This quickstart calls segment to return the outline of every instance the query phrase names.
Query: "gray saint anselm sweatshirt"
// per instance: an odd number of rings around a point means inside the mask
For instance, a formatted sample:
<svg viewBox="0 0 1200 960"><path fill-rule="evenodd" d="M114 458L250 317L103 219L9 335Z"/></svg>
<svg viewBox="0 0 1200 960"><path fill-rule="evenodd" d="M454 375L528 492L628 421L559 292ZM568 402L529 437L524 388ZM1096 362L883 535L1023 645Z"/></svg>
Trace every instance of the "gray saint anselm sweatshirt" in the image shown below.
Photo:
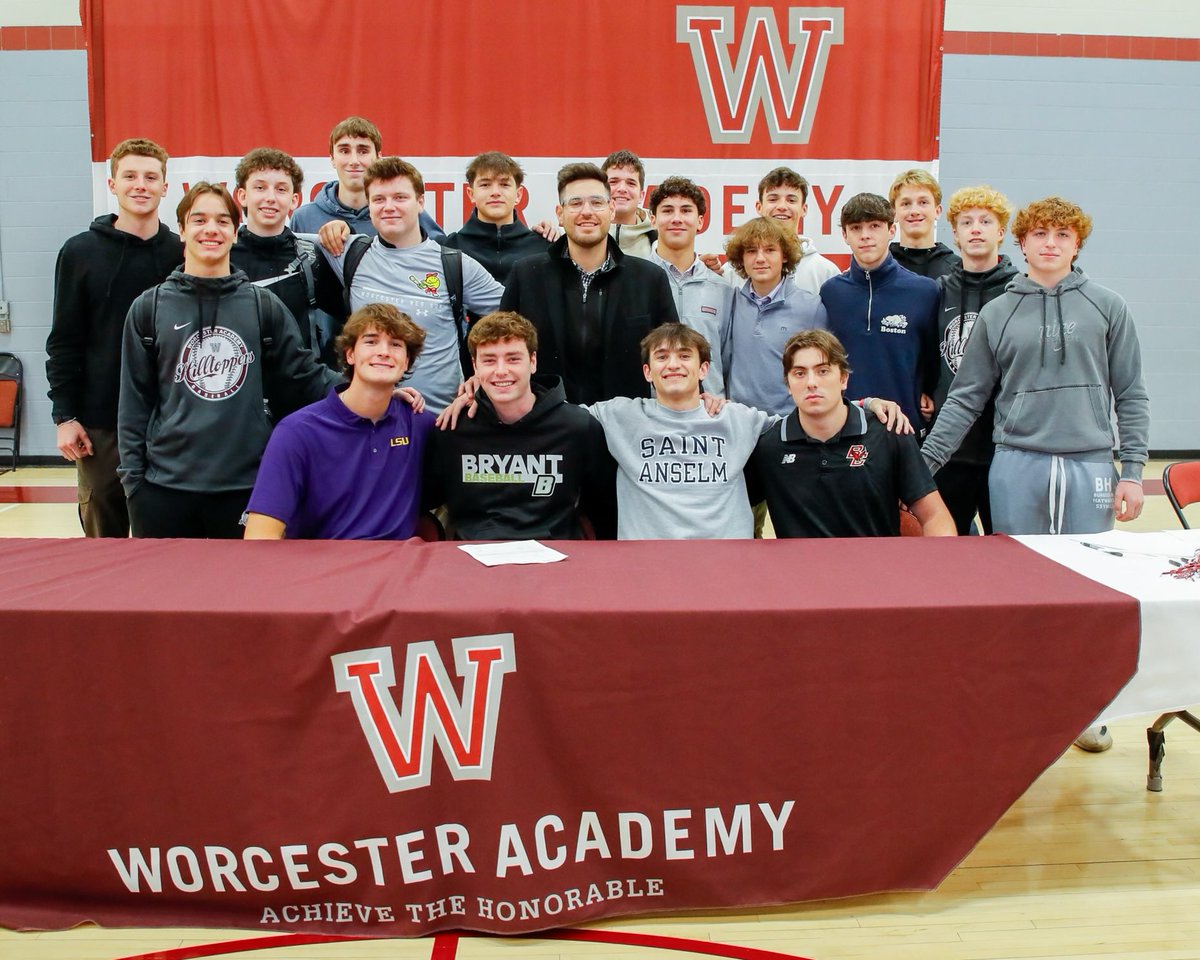
<svg viewBox="0 0 1200 960"><path fill-rule="evenodd" d="M618 539L728 539L753 537L753 520L743 471L762 431L778 418L731 401L711 418L701 403L691 410L677 411L649 398L615 398L585 407L603 425L609 450L617 464Z"/></svg>

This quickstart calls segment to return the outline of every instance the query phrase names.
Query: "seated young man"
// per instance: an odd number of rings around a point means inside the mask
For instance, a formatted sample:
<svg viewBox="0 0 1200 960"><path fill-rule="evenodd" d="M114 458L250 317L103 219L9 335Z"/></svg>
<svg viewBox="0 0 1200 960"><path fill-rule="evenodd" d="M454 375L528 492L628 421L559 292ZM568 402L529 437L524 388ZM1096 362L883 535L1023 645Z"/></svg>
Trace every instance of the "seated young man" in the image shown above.
<svg viewBox="0 0 1200 960"><path fill-rule="evenodd" d="M617 463L618 539L721 539L753 537L753 519L743 471L760 433L771 421L770 414L736 403L727 403L711 416L701 398L701 383L708 371L711 355L709 343L702 334L676 321L658 326L641 340L644 378L654 386L654 398L616 397L585 408L603 425L609 450Z"/></svg>
<svg viewBox="0 0 1200 960"><path fill-rule="evenodd" d="M405 539L414 535L421 496L422 462L434 419L430 413L414 413L406 401L393 395L396 385L421 354L426 333L393 305L375 302L353 312L336 343L351 381L320 400L283 419L276 427L264 453L248 508L245 539Z"/></svg>
<svg viewBox="0 0 1200 960"><path fill-rule="evenodd" d="M784 377L796 409L760 437L754 453L753 474L763 488L777 537L828 537L899 536L900 528L898 502L904 502L921 523L924 535L953 536L956 532L954 521L946 508L913 436L893 433L844 398L850 372L845 350L835 336L825 330L799 332L788 341L783 354Z"/></svg>
<svg viewBox="0 0 1200 960"><path fill-rule="evenodd" d="M598 536L610 538L615 534L613 515L615 466L606 448L603 428L583 408L567 403L561 377L537 374L537 333L531 322L511 311L495 311L474 323L466 341L474 364L478 410L473 418L462 418L452 430L434 433L426 466L426 504L446 506L449 528L455 537L467 540L531 539L580 539L584 534L579 517L580 511L588 518Z"/></svg>

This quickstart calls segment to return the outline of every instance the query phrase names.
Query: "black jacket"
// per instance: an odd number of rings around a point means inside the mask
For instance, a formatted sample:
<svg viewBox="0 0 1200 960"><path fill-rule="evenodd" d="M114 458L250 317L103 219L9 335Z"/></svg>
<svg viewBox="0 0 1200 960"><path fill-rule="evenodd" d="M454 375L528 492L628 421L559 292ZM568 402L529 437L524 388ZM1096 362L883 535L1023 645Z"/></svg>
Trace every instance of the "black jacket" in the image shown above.
<svg viewBox="0 0 1200 960"><path fill-rule="evenodd" d="M949 273L956 264L961 264L961 259L954 251L939 241L931 248L905 248L898 242L892 242L888 249L899 264L910 271L935 280Z"/></svg>
<svg viewBox="0 0 1200 960"><path fill-rule="evenodd" d="M521 420L511 424L502 423L483 390L477 392L478 408L475 418L460 417L455 431L433 432L426 464L424 495L428 506L446 505L454 535L464 540L551 539L581 539L578 512L588 516L598 537L610 539L615 535L615 469L600 422L581 408L567 403L560 377L533 376L534 406Z"/></svg>
<svg viewBox="0 0 1200 960"><path fill-rule="evenodd" d="M527 258L517 263L510 274L500 308L519 312L537 327L539 372L562 376L567 399L572 402L594 402L619 396L635 397L650 396L650 386L643 376L640 340L651 330L665 322L679 322L666 272L650 261L622 254L614 241L607 244L613 267L594 278L588 294L600 316L600 342L595 392L586 390L587 378L581 370L572 370L567 347L568 323L576 322L582 298L582 285L578 269L568 255L567 236L552 244L545 255Z"/></svg>
<svg viewBox="0 0 1200 960"><path fill-rule="evenodd" d="M122 330L131 304L144 291L164 281L182 262L182 243L166 226L161 226L155 236L144 240L114 227L116 215L96 217L88 230L69 239L60 250L55 270L53 320L47 343L46 369L54 422L76 417L85 427L115 430L120 383Z"/></svg>
<svg viewBox="0 0 1200 960"><path fill-rule="evenodd" d="M311 349L313 344L311 309L319 304L337 303L340 297L340 286L332 272L320 270L324 258L312 242L297 237L288 227L277 236L265 237L253 234L244 225L238 230L237 239L230 252L231 267L246 273L250 281L259 284L279 298L295 320L303 344ZM333 288L325 290L318 289L331 283Z"/></svg>
<svg viewBox="0 0 1200 960"><path fill-rule="evenodd" d="M442 242L444 246L459 249L477 261L501 284L505 284L515 263L523 258L545 253L551 244L516 218L511 224L499 226L482 223L474 211L460 230L447 236Z"/></svg>
<svg viewBox="0 0 1200 960"><path fill-rule="evenodd" d="M966 272L959 261L947 275L938 279L941 296L938 315L939 377L933 396L935 404L934 422L944 403L963 356L972 330L982 306L1001 295L1009 281L1019 274L1006 255L1002 255L995 267L982 273ZM990 462L994 451L993 434L994 402L990 401L969 431L952 460L956 462L983 464Z"/></svg>

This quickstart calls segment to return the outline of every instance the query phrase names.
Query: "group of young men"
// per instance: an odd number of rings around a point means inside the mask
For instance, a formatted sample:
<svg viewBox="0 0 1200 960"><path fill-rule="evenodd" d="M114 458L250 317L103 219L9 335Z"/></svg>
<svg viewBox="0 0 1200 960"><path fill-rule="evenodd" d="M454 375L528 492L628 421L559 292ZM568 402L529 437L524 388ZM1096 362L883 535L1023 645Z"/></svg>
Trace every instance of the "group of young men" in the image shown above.
<svg viewBox="0 0 1200 960"><path fill-rule="evenodd" d="M510 156L491 151L473 159L465 175L474 213L448 238L424 209L424 178L410 163L385 155L376 127L354 116L335 126L328 145L336 176L310 204L300 206L303 175L291 156L266 148L251 151L237 167L235 188L195 183L176 210L182 243L158 219L166 184L166 153L148 140L125 141L112 152L110 185L119 209L67 243L60 254L47 364L60 451L79 466L80 521L91 536L209 536L341 537L408 537L422 509L441 505L455 535L477 539L520 536L735 537L752 534L751 498L766 500L778 536L896 534L902 501L928 533L1091 531L1138 515L1149 411L1133 325L1122 299L1088 280L1073 262L1092 225L1080 208L1056 197L1027 206L1012 224L1029 269L1023 276L999 252L1012 207L991 187L967 188L950 199L948 216L958 254L933 239L943 200L936 181L919 169L897 176L887 197L863 192L842 204L839 224L853 259L842 273L801 234L809 184L786 166L762 177L754 217L726 239L724 264L695 251L707 197L693 180L669 176L647 194L645 169L636 154L618 150L602 164L568 163L558 174L557 222L526 227L517 216L524 171ZM1111 405L1120 429L1121 477L1112 468ZM917 431L888 432L852 400ZM454 429L437 430L422 404L448 412Z"/></svg>
<svg viewBox="0 0 1200 960"><path fill-rule="evenodd" d="M669 176L648 192L642 160L622 149L597 165L571 162L558 172L556 220L527 227L518 216L524 175L519 163L498 151L478 155L465 171L473 213L448 237L425 210L422 173L399 157L385 157L375 125L353 116L335 126L328 143L337 178L301 207L303 172L289 155L267 147L250 151L235 170L235 188L195 183L177 207L178 237L160 222L168 154L150 140L126 140L112 152L109 185L119 208L65 243L58 259L47 369L59 450L78 467L79 514L88 537L408 538L423 511L436 508L453 535L466 539L617 537L628 539L749 537L762 528L751 504L765 502L778 537L897 535L903 503L928 534L1098 532L1140 514L1150 415L1136 331L1123 299L1088 279L1075 263L1093 224L1080 207L1057 196L1030 203L1015 216L1005 196L986 185L959 190L949 199L947 217L957 252L933 238L943 201L938 183L922 169L901 172L885 196L862 192L842 204L839 224L852 259L843 273L802 234L809 183L787 166L769 171L759 183L756 215L726 239L724 259L695 250L707 209L706 193L687 177ZM1009 221L1027 265L1023 274L1000 251ZM1112 743L1100 728L1079 741L1092 750Z"/></svg>

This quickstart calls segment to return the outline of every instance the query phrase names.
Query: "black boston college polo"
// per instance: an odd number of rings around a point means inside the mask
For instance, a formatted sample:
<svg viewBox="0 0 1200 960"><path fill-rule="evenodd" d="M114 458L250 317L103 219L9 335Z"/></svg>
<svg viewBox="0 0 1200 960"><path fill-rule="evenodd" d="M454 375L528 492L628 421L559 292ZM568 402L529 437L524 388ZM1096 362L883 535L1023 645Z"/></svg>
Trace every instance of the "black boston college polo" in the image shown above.
<svg viewBox="0 0 1200 960"><path fill-rule="evenodd" d="M899 500L909 505L937 489L913 436L892 434L872 415L849 403L847 420L840 433L824 442L805 435L795 411L759 438L753 460L767 502L776 535L781 538L899 536Z"/></svg>

